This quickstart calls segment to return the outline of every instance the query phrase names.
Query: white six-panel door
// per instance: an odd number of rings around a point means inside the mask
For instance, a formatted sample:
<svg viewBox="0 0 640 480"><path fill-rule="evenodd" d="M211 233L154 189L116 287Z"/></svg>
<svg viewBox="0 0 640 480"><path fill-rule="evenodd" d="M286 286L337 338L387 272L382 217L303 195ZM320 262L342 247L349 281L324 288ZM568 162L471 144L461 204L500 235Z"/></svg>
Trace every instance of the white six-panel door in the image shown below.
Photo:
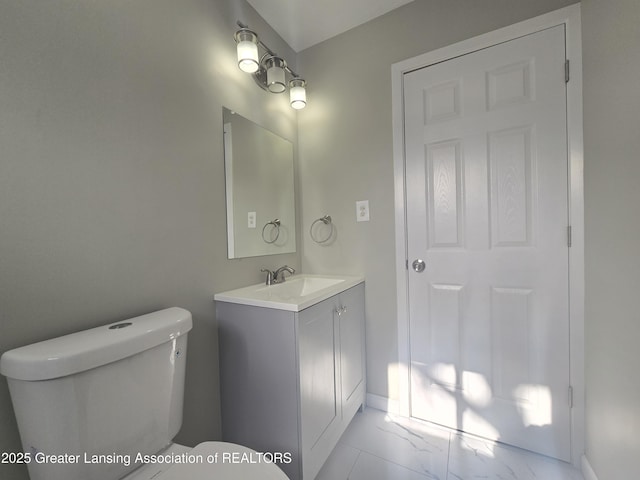
<svg viewBox="0 0 640 480"><path fill-rule="evenodd" d="M566 460L570 459L568 248L568 195L564 26L558 26L428 67L404 75L407 240L409 264L410 393L412 416Z"/></svg>

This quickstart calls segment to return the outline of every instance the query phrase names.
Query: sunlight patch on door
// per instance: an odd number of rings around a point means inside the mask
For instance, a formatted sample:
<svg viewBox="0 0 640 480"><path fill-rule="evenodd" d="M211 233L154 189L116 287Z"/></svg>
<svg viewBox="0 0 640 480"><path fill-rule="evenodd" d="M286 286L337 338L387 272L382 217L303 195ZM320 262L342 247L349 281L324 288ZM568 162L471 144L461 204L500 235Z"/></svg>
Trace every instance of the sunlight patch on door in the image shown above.
<svg viewBox="0 0 640 480"><path fill-rule="evenodd" d="M529 401L520 401L517 405L522 420L525 427L552 425L552 401L551 392L548 386L531 384L525 384L517 386L513 392L515 398L525 398Z"/></svg>
<svg viewBox="0 0 640 480"><path fill-rule="evenodd" d="M488 382L485 377L485 376L476 372L466 371L462 371L462 384L464 399L471 405L478 407L485 407L489 406L492 400L492 392Z"/></svg>
<svg viewBox="0 0 640 480"><path fill-rule="evenodd" d="M500 432L488 421L479 413L472 409L466 408L462 414L462 430L466 432L473 432L473 434L490 439L495 439L497 440L501 438Z"/></svg>

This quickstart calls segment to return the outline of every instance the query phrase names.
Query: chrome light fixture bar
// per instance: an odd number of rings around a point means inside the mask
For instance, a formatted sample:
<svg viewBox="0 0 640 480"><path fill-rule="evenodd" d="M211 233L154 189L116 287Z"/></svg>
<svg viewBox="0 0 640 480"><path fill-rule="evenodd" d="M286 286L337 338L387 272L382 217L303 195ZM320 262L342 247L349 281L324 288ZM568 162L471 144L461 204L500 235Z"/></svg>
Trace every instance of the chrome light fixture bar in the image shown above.
<svg viewBox="0 0 640 480"><path fill-rule="evenodd" d="M306 105L306 81L302 78L289 67L284 59L280 57L259 40L257 34L248 28L248 26L238 21L237 25L241 28L235 32L234 38L237 44L237 53L238 65L241 70L252 75L256 83L263 89L272 93L283 93L289 86L290 96L290 103L293 109L303 109ZM290 82L285 81L287 74L291 77ZM265 52L260 56L260 48Z"/></svg>

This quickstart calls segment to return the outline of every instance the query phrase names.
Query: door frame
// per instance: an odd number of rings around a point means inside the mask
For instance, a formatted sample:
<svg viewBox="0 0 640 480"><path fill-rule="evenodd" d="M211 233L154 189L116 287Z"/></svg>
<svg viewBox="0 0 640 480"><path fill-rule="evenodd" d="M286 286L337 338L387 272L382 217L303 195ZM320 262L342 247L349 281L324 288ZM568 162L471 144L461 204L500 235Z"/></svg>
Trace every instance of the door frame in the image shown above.
<svg viewBox="0 0 640 480"><path fill-rule="evenodd" d="M567 85L567 114L569 199L569 220L571 227L571 246L569 250L569 319L570 383L573 395L571 414L571 458L574 465L579 466L585 448L584 439L585 382L584 361L584 200L583 173L582 54L581 43L581 12L579 3L564 8L396 63L392 65L392 106L395 212L397 325L398 329L398 400L396 413L406 417L410 416L410 371L408 275L404 134L403 78L406 73L559 25L566 25L566 57L570 62L570 79Z"/></svg>

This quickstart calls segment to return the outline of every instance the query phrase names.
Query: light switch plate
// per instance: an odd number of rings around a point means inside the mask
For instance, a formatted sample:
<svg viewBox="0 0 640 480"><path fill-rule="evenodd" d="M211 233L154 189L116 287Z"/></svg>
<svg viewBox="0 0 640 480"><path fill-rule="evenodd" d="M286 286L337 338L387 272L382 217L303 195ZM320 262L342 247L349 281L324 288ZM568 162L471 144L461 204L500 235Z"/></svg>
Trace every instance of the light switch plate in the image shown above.
<svg viewBox="0 0 640 480"><path fill-rule="evenodd" d="M248 228L256 228L256 216L257 218L256 212L248 212Z"/></svg>
<svg viewBox="0 0 640 480"><path fill-rule="evenodd" d="M361 201L356 201L356 216L357 222L366 222L370 220L369 205L368 199Z"/></svg>

